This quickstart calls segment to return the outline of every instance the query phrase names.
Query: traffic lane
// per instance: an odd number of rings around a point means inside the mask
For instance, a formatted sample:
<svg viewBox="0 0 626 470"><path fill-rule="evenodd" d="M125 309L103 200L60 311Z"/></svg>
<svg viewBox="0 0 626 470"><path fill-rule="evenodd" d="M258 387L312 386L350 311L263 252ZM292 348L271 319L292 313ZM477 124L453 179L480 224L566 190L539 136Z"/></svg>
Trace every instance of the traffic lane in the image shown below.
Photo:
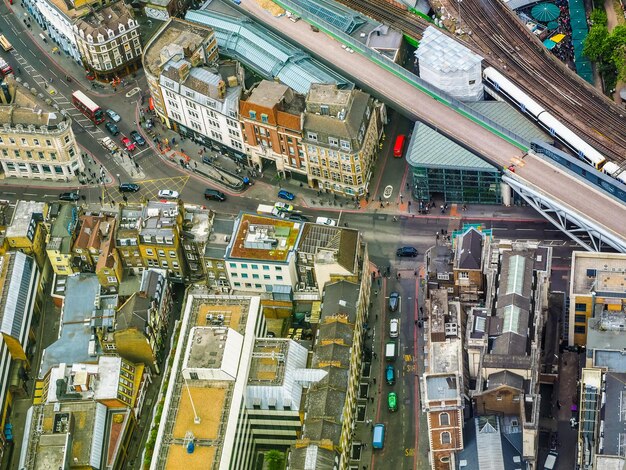
<svg viewBox="0 0 626 470"><path fill-rule="evenodd" d="M384 335L381 339L384 355L384 344L390 341L395 341L397 345L397 356L395 361L383 364L379 399L380 407L377 421L386 424L385 449L373 453L373 468L412 468L416 433L415 426L415 374L414 367L413 324L410 319L413 314L415 293L415 283L408 279L397 279L393 277L386 279L383 287L385 291L385 302ZM388 307L389 294L395 291L399 292L401 297L398 310L392 313ZM399 334L398 338L391 338L389 334L389 323L391 319L398 319L400 323ZM396 392L398 408L396 412L389 411L387 399L390 392ZM385 370L387 365L392 365L395 370L395 384L389 385L386 381Z"/></svg>

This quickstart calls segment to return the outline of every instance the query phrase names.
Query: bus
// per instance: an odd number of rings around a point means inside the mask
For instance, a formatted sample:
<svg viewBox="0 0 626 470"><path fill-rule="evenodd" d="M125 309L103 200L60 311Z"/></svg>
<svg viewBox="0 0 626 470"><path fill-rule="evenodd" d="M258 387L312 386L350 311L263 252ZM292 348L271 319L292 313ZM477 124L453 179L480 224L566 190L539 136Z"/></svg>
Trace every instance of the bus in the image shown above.
<svg viewBox="0 0 626 470"><path fill-rule="evenodd" d="M401 158L403 154L406 137L402 134L397 136L394 147L394 157L399 158Z"/></svg>
<svg viewBox="0 0 626 470"><path fill-rule="evenodd" d="M13 47L4 35L0 35L0 47L2 47L4 51L9 52Z"/></svg>
<svg viewBox="0 0 626 470"><path fill-rule="evenodd" d="M105 121L105 114L103 110L95 103L81 91L77 90L72 93L72 101L75 107L85 115L89 119L95 124L99 124Z"/></svg>

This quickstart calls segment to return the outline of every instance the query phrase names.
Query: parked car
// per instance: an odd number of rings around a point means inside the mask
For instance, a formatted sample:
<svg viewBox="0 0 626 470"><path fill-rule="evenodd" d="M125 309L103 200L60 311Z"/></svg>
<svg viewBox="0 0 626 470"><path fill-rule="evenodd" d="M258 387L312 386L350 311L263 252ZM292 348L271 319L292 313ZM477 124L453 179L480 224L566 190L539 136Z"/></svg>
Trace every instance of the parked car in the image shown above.
<svg viewBox="0 0 626 470"><path fill-rule="evenodd" d="M391 412L396 412L397 410L397 396L395 392L392 392L388 393L388 410Z"/></svg>
<svg viewBox="0 0 626 470"><path fill-rule="evenodd" d="M303 222L308 222L309 220L310 219L306 216L301 214L291 214L287 213L287 218L291 220Z"/></svg>
<svg viewBox="0 0 626 470"><path fill-rule="evenodd" d="M289 212L293 211L294 208L293 205L287 203L281 202L276 202L274 206L274 207L280 211Z"/></svg>
<svg viewBox="0 0 626 470"><path fill-rule="evenodd" d="M224 193L220 191L212 189L206 189L204 193L204 195L205 199L210 200L214 200L222 202L226 200L226 197Z"/></svg>
<svg viewBox="0 0 626 470"><path fill-rule="evenodd" d="M105 123L105 127L109 133L110 133L114 136L116 136L120 134L120 132L118 126L112 122L108 121Z"/></svg>
<svg viewBox="0 0 626 470"><path fill-rule="evenodd" d="M406 246L397 249L396 254L397 257L415 257L419 254L416 248L410 246Z"/></svg>
<svg viewBox="0 0 626 470"><path fill-rule="evenodd" d="M143 137L138 131L135 130L130 132L130 136L133 141L138 145L143 147L146 143L145 139Z"/></svg>
<svg viewBox="0 0 626 470"><path fill-rule="evenodd" d="M177 191L169 190L161 190L159 191L158 192L158 197L164 199L176 199L179 197L179 193Z"/></svg>
<svg viewBox="0 0 626 470"><path fill-rule="evenodd" d="M394 312L398 310L400 301L400 295L399 293L394 291L389 296L388 303L389 311Z"/></svg>
<svg viewBox="0 0 626 470"><path fill-rule="evenodd" d="M329 226L336 226L337 224L337 222L333 219L325 217L317 217L316 222L316 224L319 224Z"/></svg>
<svg viewBox="0 0 626 470"><path fill-rule="evenodd" d="M393 366L391 365L387 365L386 368L386 373L385 375L387 384L390 385L394 385L395 383L395 370Z"/></svg>
<svg viewBox="0 0 626 470"><path fill-rule="evenodd" d="M124 147L127 151L133 151L137 148L136 147L135 143L131 141L128 137L124 136L123 138L122 136L121 142Z"/></svg>
<svg viewBox="0 0 626 470"><path fill-rule="evenodd" d="M140 190L140 186L138 184L132 183L121 183L119 186L119 191L122 192L137 192Z"/></svg>
<svg viewBox="0 0 626 470"><path fill-rule="evenodd" d="M281 189L278 193L278 197L285 200L292 201L295 199L295 195L287 190Z"/></svg>
<svg viewBox="0 0 626 470"><path fill-rule="evenodd" d="M107 109L106 111L106 115L114 122L116 123L120 121L122 119L121 118L118 113L117 113L111 109Z"/></svg>
<svg viewBox="0 0 626 470"><path fill-rule="evenodd" d="M398 337L399 333L399 320L397 319L391 319L390 322L389 330L389 334L391 338L395 338Z"/></svg>
<svg viewBox="0 0 626 470"><path fill-rule="evenodd" d="M70 201L74 202L79 200L80 198L79 194L76 192L64 192L66 193L61 193L59 196L59 200L66 201Z"/></svg>

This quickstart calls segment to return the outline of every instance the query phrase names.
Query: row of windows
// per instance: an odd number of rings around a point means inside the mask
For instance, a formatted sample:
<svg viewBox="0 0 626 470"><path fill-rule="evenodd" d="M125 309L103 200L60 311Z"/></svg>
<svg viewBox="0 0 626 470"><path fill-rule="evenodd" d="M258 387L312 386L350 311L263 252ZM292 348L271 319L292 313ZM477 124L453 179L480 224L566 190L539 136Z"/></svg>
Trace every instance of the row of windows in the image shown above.
<svg viewBox="0 0 626 470"><path fill-rule="evenodd" d="M345 150L351 150L351 145L350 141L341 139L337 139L336 137L332 137L328 136L328 145L332 147L336 147ZM311 131L307 131L307 139L314 142L318 142L318 137L317 133Z"/></svg>
<svg viewBox="0 0 626 470"><path fill-rule="evenodd" d="M39 138L32 138L32 143L27 139L23 137L19 139L20 145L25 146L42 146ZM9 137L5 143L4 138L0 137L0 144L5 145L8 141L8 144L15 145L17 144L17 140L13 137ZM49 147L53 146L51 139L45 139L45 146ZM70 136L65 134L64 139L65 144L70 144Z"/></svg>
<svg viewBox="0 0 626 470"><path fill-rule="evenodd" d="M255 283L254 286L255 288L260 289L263 287L262 284ZM242 287L242 284L239 282L234 282L234 287ZM246 283L244 284L245 288L252 288L252 284L250 283Z"/></svg>
<svg viewBox="0 0 626 470"><path fill-rule="evenodd" d="M336 159L340 159L344 162L349 163L353 161L358 164L360 156L358 152L352 155L339 152L335 150L331 150L312 145L307 145L307 149L311 162L318 163L319 161L319 157L326 157L330 160Z"/></svg>
<svg viewBox="0 0 626 470"><path fill-rule="evenodd" d="M254 270L258 270L260 266L256 264L252 264L251 263L250 268ZM261 265L262 270L267 271L271 270L269 265ZM231 263L233 262L229 263L230 268L237 269L238 267L237 263ZM248 269L248 264L246 263L241 263L240 268L243 269ZM282 267L280 266L274 266L274 270L277 271L282 271Z"/></svg>
<svg viewBox="0 0 626 470"><path fill-rule="evenodd" d="M153 267L158 268L160 267L165 269L169 269L169 265L168 261L164 260L161 260L160 265L157 260L148 259L147 262L148 267ZM175 261L171 261L171 266L174 270L179 268L179 263Z"/></svg>
<svg viewBox="0 0 626 470"><path fill-rule="evenodd" d="M13 158L22 158L22 154L20 150L13 150ZM57 161L57 156L56 152L49 152L48 156L50 160ZM26 159L34 159L33 152L29 150L25 151ZM40 152L36 152L39 159L41 160L45 160L46 156L44 152L38 151ZM2 153L3 157L10 158L8 149L2 149ZM70 148L68 153L72 158L75 154L74 148Z"/></svg>
<svg viewBox="0 0 626 470"><path fill-rule="evenodd" d="M245 279L249 279L249 275L246 273L241 273L241 278ZM258 274L252 274L252 279L260 279L260 275ZM271 280L271 276L269 275L263 275L263 279L266 280ZM234 272L230 275L234 278L238 278L239 274L235 272ZM281 281L283 280L283 276L277 275L276 278L277 281Z"/></svg>
<svg viewBox="0 0 626 470"><path fill-rule="evenodd" d="M52 170L50 165L41 165L41 172L38 164L31 164L28 166L24 163L18 163L17 166L12 162L3 162L6 167L7 171L16 171L28 173L29 172L37 174L41 173L46 174L52 174ZM63 167L55 165L54 167L54 173L60 175L64 175Z"/></svg>
<svg viewBox="0 0 626 470"><path fill-rule="evenodd" d="M172 258L177 258L177 252L173 250L169 250L169 256ZM154 251L155 250L147 248L149 249L146 249L146 255L149 256L154 256ZM157 250L158 256L163 257L167 256L166 255L164 250ZM162 243L162 239L161 237L157 237L157 239L161 238L161 242L156 241L159 243Z"/></svg>

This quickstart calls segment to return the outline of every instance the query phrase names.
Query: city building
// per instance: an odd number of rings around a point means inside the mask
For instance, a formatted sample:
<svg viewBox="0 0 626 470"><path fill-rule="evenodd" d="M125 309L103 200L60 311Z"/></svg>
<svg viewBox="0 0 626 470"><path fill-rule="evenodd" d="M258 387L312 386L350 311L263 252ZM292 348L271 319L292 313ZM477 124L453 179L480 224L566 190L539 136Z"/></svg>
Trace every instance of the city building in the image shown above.
<svg viewBox="0 0 626 470"><path fill-rule="evenodd" d="M182 17L192 3L191 0L142 0L143 12L147 17L162 21L166 21L173 18Z"/></svg>
<svg viewBox="0 0 626 470"><path fill-rule="evenodd" d="M235 224L232 236L224 257L229 278L233 289L237 291L265 294L263 298L271 299L275 308L281 300L284 307L290 310L294 292L298 281L296 269L296 249L303 227L302 223L286 219L262 216L255 214L241 213Z"/></svg>
<svg viewBox="0 0 626 470"><path fill-rule="evenodd" d="M451 295L455 295L454 280L454 272L453 268L454 252L448 243L439 243L426 251L426 268L427 288L429 291L444 288Z"/></svg>
<svg viewBox="0 0 626 470"><path fill-rule="evenodd" d="M48 212L48 205L43 202L17 200L11 221L6 228L5 237L6 242L12 250L20 251L25 254L34 257L40 270L43 270L46 260L45 245L45 241L47 233L44 222Z"/></svg>
<svg viewBox="0 0 626 470"><path fill-rule="evenodd" d="M164 270L151 268L143 271L139 291L134 293L119 307L114 316L103 320L101 326L96 328L96 334L100 343L101 349L107 353L115 353L133 363L141 363L151 368L155 373L160 373L160 365L164 359L164 349L167 339L167 334L172 308L172 293Z"/></svg>
<svg viewBox="0 0 626 470"><path fill-rule="evenodd" d="M467 324L468 347L474 349L468 353L470 370L475 370L478 361L478 375L475 380L475 389L470 391L475 416L502 415L516 418L516 422L522 431L522 459L532 466L537 464L540 400L539 380L540 360L544 322L548 311L547 298L551 265L551 248L538 246L536 242L513 242L500 240L491 243L484 270L486 277L486 285L484 314L476 308L469 317L470 323L463 319L463 324Z"/></svg>
<svg viewBox="0 0 626 470"><path fill-rule="evenodd" d="M143 61L143 66L151 96L150 104L164 124L171 128L164 97L160 82L161 74L165 65L176 55L188 60L194 67L203 64L212 65L218 62L218 51L217 42L213 30L210 28L176 18L171 18L153 35L144 48Z"/></svg>
<svg viewBox="0 0 626 470"><path fill-rule="evenodd" d="M308 167L309 185L314 188L350 197L367 195L373 165L377 159L378 143L383 131L383 124L380 111L381 105L366 93L359 90L340 90L336 85L320 84L313 84L307 94L303 128L303 141L308 159ZM295 156L290 148L289 157L293 166L299 163L302 169L307 170L304 154Z"/></svg>
<svg viewBox="0 0 626 470"><path fill-rule="evenodd" d="M285 84L263 80L242 96L240 101L239 116L243 130L245 145L245 151L248 156L248 163L261 171L269 165L274 166L281 176L299 178L303 181L307 181L308 168L302 138L305 104L305 97L295 92Z"/></svg>
<svg viewBox="0 0 626 470"><path fill-rule="evenodd" d="M7 177L41 180L62 181L66 182L75 177L85 169L71 125L71 119L67 113L61 113L8 75L0 86L0 143L1 149L0 160L3 174Z"/></svg>
<svg viewBox="0 0 626 470"><path fill-rule="evenodd" d="M119 210L118 221L115 232L115 246L121 258L122 265L127 273L140 274L143 270L145 265L139 247L139 236L142 220L144 207L140 205L127 205L121 204Z"/></svg>
<svg viewBox="0 0 626 470"><path fill-rule="evenodd" d="M600 322L602 317L609 317L615 315L623 317L626 310L626 254L616 253L601 253L573 251L572 256L569 293L568 332L568 342L570 346L575 345L586 346L591 320L595 318L595 323Z"/></svg>
<svg viewBox="0 0 626 470"><path fill-rule="evenodd" d="M363 325L367 316L369 291L358 284L346 281L339 281L325 285L321 316L311 364L312 369L325 372L312 382L307 394L304 412L304 425L302 435L291 448L288 457L288 466L295 469L314 468L334 468L345 470L350 467L350 453L353 442L352 432L356 424L364 337ZM370 276L362 276L370 281Z"/></svg>
<svg viewBox="0 0 626 470"><path fill-rule="evenodd" d="M167 270L169 279L178 282L183 282L186 275L186 269L185 258L180 238L182 231L182 227L184 210L181 202L148 201L144 208L139 227L139 250L145 266L159 268Z"/></svg>
<svg viewBox="0 0 626 470"><path fill-rule="evenodd" d="M463 356L463 344L462 311L459 301L449 301L447 289L439 289L430 292L425 304L425 310L428 314L425 350L425 370L421 378L421 405L427 419L430 451L429 458L432 470L450 470L455 454L464 448L463 430L464 416L463 412L466 404L468 381L464 371Z"/></svg>
<svg viewBox="0 0 626 470"><path fill-rule="evenodd" d="M50 214L51 222L51 228L47 238L46 251L47 257L51 264L52 268L57 275L71 275L74 271L72 249L72 244L75 237L79 211L77 206L73 204L54 204L51 208Z"/></svg>
<svg viewBox="0 0 626 470"><path fill-rule="evenodd" d="M14 399L27 397L26 384L35 341L35 335L31 325L39 320L42 299L38 295L40 274L33 257L17 252L8 252L0 258L0 419L0 429L5 430L5 424L10 421L10 412ZM9 445L5 439L4 433L0 433L0 460Z"/></svg>
<svg viewBox="0 0 626 470"><path fill-rule="evenodd" d="M186 283L194 282L192 283L205 282L206 278L204 258L205 251L215 214L213 211L199 206L189 204L184 206L184 213L181 236L181 242L185 258L187 275L185 279Z"/></svg>
<svg viewBox="0 0 626 470"><path fill-rule="evenodd" d="M151 460L150 469L183 467L188 470L212 468L248 468L252 465L255 448L254 441L246 408L246 391L255 345L255 338L264 335L266 329L258 297L234 297L209 295L196 288L188 294L182 319L181 331L167 389L163 411ZM266 420L273 421L270 416L274 410L269 410L269 397L258 406L266 407ZM284 411L287 402L275 400L276 410ZM274 379L276 372L271 370L268 376ZM250 404L254 410L254 399Z"/></svg>
<svg viewBox="0 0 626 470"><path fill-rule="evenodd" d="M471 226L455 238L454 243L455 253L453 267L455 292L459 297L462 302L475 302L484 297L484 276L483 272L488 251L490 238L480 231Z"/></svg>
<svg viewBox="0 0 626 470"><path fill-rule="evenodd" d="M73 28L78 48L81 54L83 67L98 80L110 82L135 72L139 69L142 56L142 49L139 31L139 23L134 19L132 9L122 1L118 1L98 10L92 10L86 15L81 17L74 22Z"/></svg>
<svg viewBox="0 0 626 470"><path fill-rule="evenodd" d="M63 363L70 365L74 364L96 362L98 356L102 353L95 332L100 325L109 323L114 317L118 302L118 295L101 295L101 288L97 275L88 273L78 273L65 278L65 287L58 339L43 350L40 368L38 377L42 379L50 369Z"/></svg>
<svg viewBox="0 0 626 470"><path fill-rule="evenodd" d="M27 415L25 431L18 468L26 470L37 470L67 468L108 469L120 470L129 467L128 450L135 425L135 421L131 410L127 408L109 408L104 404L94 400L73 399L31 406Z"/></svg>
<svg viewBox="0 0 626 470"><path fill-rule="evenodd" d="M357 283L361 272L364 246L364 242L359 231L340 227L305 223L297 247L298 284L295 297L301 300L321 300L323 290L325 285L330 282L342 279Z"/></svg>
<svg viewBox="0 0 626 470"><path fill-rule="evenodd" d="M207 285L214 293L225 293L229 292L231 287L224 257L232 235L235 222L232 218L221 218L217 215L215 215L211 227L211 233L205 247L204 258L204 264L207 277Z"/></svg>

